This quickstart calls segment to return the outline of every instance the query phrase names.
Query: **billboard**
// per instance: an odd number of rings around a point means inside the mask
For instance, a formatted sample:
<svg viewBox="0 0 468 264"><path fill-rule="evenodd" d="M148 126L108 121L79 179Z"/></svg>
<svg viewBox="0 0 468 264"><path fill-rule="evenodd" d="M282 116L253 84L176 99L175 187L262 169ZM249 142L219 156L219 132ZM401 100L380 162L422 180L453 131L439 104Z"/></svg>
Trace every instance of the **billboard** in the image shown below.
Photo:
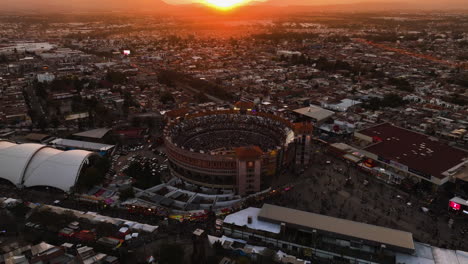
<svg viewBox="0 0 468 264"><path fill-rule="evenodd" d="M452 209L457 211L461 209L461 205L452 201L449 201L449 207L452 208Z"/></svg>

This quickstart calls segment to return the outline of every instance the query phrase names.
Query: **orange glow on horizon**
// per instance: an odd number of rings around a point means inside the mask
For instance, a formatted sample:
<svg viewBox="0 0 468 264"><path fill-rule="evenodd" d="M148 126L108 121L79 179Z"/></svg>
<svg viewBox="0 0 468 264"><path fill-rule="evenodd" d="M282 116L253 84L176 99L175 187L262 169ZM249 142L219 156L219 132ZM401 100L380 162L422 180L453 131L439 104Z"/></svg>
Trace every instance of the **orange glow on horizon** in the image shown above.
<svg viewBox="0 0 468 264"><path fill-rule="evenodd" d="M221 10L229 10L246 4L252 0L203 0L203 3L208 6Z"/></svg>

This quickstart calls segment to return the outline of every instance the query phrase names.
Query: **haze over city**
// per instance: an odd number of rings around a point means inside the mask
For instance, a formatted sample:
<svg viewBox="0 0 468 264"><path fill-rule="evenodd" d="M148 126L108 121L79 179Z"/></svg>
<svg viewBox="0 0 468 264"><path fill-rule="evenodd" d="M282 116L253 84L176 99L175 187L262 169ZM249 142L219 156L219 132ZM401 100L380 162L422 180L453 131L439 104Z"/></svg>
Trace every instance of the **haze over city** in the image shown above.
<svg viewBox="0 0 468 264"><path fill-rule="evenodd" d="M0 264L430 264L468 264L468 0L23 0L0 0Z"/></svg>
<svg viewBox="0 0 468 264"><path fill-rule="evenodd" d="M192 8L196 5L205 5L208 3L219 3L219 5L227 5L225 3L234 2L236 7L247 6L266 6L275 7L294 6L332 8L340 8L344 10L353 10L368 6L364 9L378 10L382 9L403 10L413 10L417 9L430 10L442 10L465 9L467 8L466 0L448 0L444 1L428 0L409 0L405 1L393 0L372 0L368 1L356 0L339 0L333 1L317 0L313 1L307 0L225 0L140 0L133 1L121 0L104 0L100 1L82 0L72 0L68 1L52 0L37 1L35 0L5 0L2 4L2 9L9 11L31 11L52 12L61 10L81 12L84 11L134 11L157 12L170 7L187 9Z"/></svg>

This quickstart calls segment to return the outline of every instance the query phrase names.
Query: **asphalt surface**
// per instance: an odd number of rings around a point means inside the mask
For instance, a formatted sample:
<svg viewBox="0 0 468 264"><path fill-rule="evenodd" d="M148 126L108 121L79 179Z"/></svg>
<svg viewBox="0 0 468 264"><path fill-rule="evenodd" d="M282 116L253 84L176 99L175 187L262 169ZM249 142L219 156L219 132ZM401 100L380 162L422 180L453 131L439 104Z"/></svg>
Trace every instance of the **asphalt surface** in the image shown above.
<svg viewBox="0 0 468 264"><path fill-rule="evenodd" d="M331 216L407 231L413 233L414 239L418 241L436 246L467 251L468 245L464 240L468 225L466 218L458 218L450 216L447 209L448 200L442 196L430 205L423 201L426 197L410 194L401 190L396 186L387 184L343 160L326 153L321 148L316 148L314 156L315 163L301 175L293 173L286 174L276 180L276 185L280 186L290 182L296 186L273 203L279 205ZM428 207L432 213L424 213L420 207ZM449 221L452 217L454 221L453 227L449 228ZM351 177L350 184L345 183Z"/></svg>

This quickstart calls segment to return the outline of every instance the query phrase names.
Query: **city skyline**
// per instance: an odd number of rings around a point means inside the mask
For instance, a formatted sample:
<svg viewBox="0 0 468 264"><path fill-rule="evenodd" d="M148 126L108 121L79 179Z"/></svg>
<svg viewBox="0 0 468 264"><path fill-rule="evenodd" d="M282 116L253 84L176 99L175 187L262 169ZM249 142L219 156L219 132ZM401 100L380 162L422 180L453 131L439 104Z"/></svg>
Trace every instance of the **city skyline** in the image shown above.
<svg viewBox="0 0 468 264"><path fill-rule="evenodd" d="M373 264L468 264L468 61L468 0L251 0L0 0L0 239L0 263L33 264L41 263L70 264Z"/></svg>
<svg viewBox="0 0 468 264"><path fill-rule="evenodd" d="M68 1L54 0L37 1L33 0L5 0L2 7L6 11L25 11L56 12L60 10L69 12L98 11L134 11L157 12L170 7L188 10L195 4L202 6L210 2L216 2L216 0L138 0L130 2L126 0L103 0L98 2L90 0L72 0ZM362 10L415 10L419 9L426 10L446 10L457 9L457 11L462 11L467 9L466 0L448 0L443 2L435 0L341 0L331 1L319 0L315 1L301 0L294 0L290 1L276 0L221 0L221 4L229 2L240 3L239 7L244 6L262 7L266 6L277 7L283 7L306 6L309 8L339 8L345 10L353 10L357 11Z"/></svg>

